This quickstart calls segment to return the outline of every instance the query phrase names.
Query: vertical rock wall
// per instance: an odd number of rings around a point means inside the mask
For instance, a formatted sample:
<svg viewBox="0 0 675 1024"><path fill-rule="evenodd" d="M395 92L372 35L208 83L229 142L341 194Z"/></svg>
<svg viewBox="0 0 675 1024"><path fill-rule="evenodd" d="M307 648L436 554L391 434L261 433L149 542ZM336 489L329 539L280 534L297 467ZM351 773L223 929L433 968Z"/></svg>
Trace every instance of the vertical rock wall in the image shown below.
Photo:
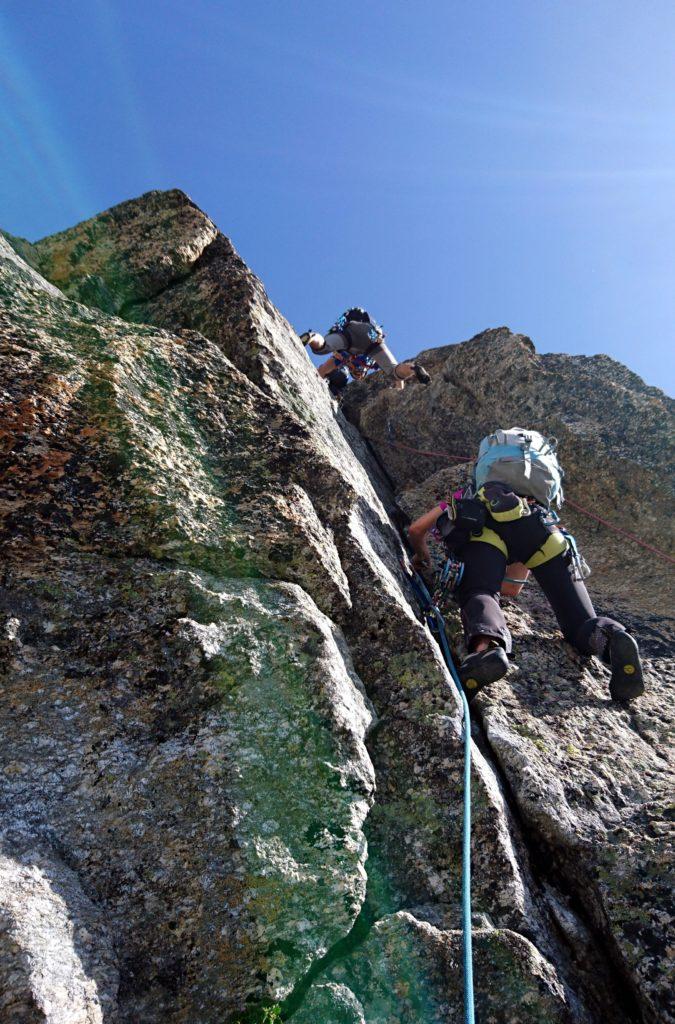
<svg viewBox="0 0 675 1024"><path fill-rule="evenodd" d="M647 693L627 708L612 704L607 689L608 672L593 659L582 659L562 640L549 607L533 583L516 602L507 603L507 617L515 642L509 676L480 695L474 704L484 746L492 757L526 836L538 874L558 924L598 976L604 960L607 982L618 990L632 1020L671 1020L669 935L672 921L673 859L671 811L673 703L673 567L666 557L672 553L672 482L663 471L673 447L673 401L607 357L538 356L530 340L503 328L487 331L466 342L422 353L418 358L434 372L429 388L407 390L401 398L375 379L351 389L345 406L389 474L400 506L413 519L453 492L469 469L437 451L459 456L475 451L481 437L499 426L531 426L558 437L568 497L618 527L616 533L565 504L562 515L594 569L588 584L598 609L621 618L640 642L647 669ZM626 530L665 551L665 558L632 542L620 532Z"/></svg>
<svg viewBox="0 0 675 1024"><path fill-rule="evenodd" d="M282 1002L286 1016L319 1022L444 1021L461 1017L461 974L457 943L461 821L461 731L458 701L432 640L418 622L399 568L400 540L387 514L394 501L361 441L338 419L297 338L227 241L185 195L151 193L34 246L17 245L30 266L3 242L0 287L3 363L2 587L3 719L10 723L3 751L3 850L12 882L3 903L0 932L8 944L0 1020L202 1022L255 1018L265 1002ZM473 793L478 1006L486 1020L600 1021L579 954L582 925L574 908L549 897L499 775L476 748ZM68 935L64 1002L42 965L51 957L41 936ZM596 984L618 1021L650 1019L650 991L628 1005L608 990L601 974ZM40 876L59 898L19 898L23 879Z"/></svg>

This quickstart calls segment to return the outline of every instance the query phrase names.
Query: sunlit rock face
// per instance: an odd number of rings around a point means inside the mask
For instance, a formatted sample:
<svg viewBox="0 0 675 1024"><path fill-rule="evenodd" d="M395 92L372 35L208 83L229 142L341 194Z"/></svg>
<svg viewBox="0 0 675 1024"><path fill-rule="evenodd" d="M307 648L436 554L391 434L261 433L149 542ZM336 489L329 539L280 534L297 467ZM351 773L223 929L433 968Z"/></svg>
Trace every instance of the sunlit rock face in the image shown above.
<svg viewBox="0 0 675 1024"><path fill-rule="evenodd" d="M426 448L440 384L394 392L377 381L352 393L348 406L376 454L334 408L295 334L226 238L185 195L150 193L38 244L0 238L1 451L0 512L4 561L0 597L1 750L0 1021L208 1024L262 1019L265 1005L281 1004L283 1016L310 1024L461 1021L462 985L459 930L462 736L460 707L437 648L418 618L399 565L403 550L396 522L422 505L442 465L392 460L377 431L387 415L408 444ZM631 712L609 704L605 670L562 646L548 613L534 595L508 613L519 640L512 674L475 702L472 849L478 1019L487 1021L622 1022L667 1020L665 895L668 848L665 835L668 705L664 698L663 621L650 621L650 693ZM538 358L523 339L516 359L530 366L521 395L537 403ZM484 423L456 405L457 445L476 438ZM425 354L433 372L448 359L447 349ZM643 477L654 488L654 452Z"/></svg>
<svg viewBox="0 0 675 1024"><path fill-rule="evenodd" d="M611 704L607 689L608 672L594 660L581 659L562 639L544 597L533 584L506 611L515 646L509 677L477 697L474 712L520 817L539 868L582 911L591 930L604 937L606 951L636 1002L631 1020L668 1020L668 933L672 903L672 835L670 827L672 772L672 610L672 482L663 471L673 458L673 401L607 357L538 356L531 341L502 328L485 332L466 342L421 353L417 358L434 374L431 386L395 393L377 378L350 388L345 407L388 473L400 507L412 519L436 505L469 477L472 467L460 461L476 450L481 437L498 426L527 425L558 437L560 457L567 474L564 488L573 501L619 528L616 533L566 504L561 513L594 569L588 585L598 608L621 619L639 640L648 664L648 692L629 709ZM631 542L621 531L629 531L665 552L665 557ZM564 911L558 924L567 929Z"/></svg>

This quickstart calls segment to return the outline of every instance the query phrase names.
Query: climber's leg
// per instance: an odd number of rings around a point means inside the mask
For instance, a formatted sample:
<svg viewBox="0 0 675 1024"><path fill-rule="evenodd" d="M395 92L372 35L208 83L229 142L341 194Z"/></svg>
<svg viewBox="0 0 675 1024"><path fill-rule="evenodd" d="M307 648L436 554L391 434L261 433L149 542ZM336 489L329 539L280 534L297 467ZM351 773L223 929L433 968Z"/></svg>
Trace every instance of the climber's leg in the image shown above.
<svg viewBox="0 0 675 1024"><path fill-rule="evenodd" d="M425 369L417 363L404 362L399 364L394 363L393 375L396 382L394 386L401 389L405 386L405 382L414 376L421 383L428 384L431 382L431 378ZM373 358L377 361L378 357L374 354Z"/></svg>
<svg viewBox="0 0 675 1024"><path fill-rule="evenodd" d="M413 372L411 365L407 363L398 363L393 355L384 344L373 355L373 359L377 362L378 366L389 369L393 369L394 388L401 390L405 388L405 382L412 376Z"/></svg>
<svg viewBox="0 0 675 1024"><path fill-rule="evenodd" d="M591 599L583 582L572 579L572 567L566 558L568 553L564 552L533 569L533 573L552 607L563 635L567 641L574 645L583 653L600 653L588 646L589 625L598 621ZM615 622L616 628L622 628ZM607 620L608 624L613 620Z"/></svg>
<svg viewBox="0 0 675 1024"><path fill-rule="evenodd" d="M567 559L567 554L563 552L532 571L550 603L565 639L584 654L594 654L608 662L608 643L612 632L625 630L620 623L610 618L597 616L584 582L573 579L573 567Z"/></svg>
<svg viewBox="0 0 675 1024"><path fill-rule="evenodd" d="M401 389L405 387L405 382L415 375L420 382L427 383L431 382L429 375L422 367L415 363L407 362L398 363L393 354L386 344L383 342L369 354L378 367L384 370L393 371L394 387Z"/></svg>
<svg viewBox="0 0 675 1024"><path fill-rule="evenodd" d="M340 399L349 382L349 375L345 366L339 366L326 377L331 395L335 398Z"/></svg>
<svg viewBox="0 0 675 1024"><path fill-rule="evenodd" d="M583 654L595 655L611 667L610 692L614 699L625 700L638 695L644 691L643 675L636 641L626 632L622 624L606 616L597 616L584 582L572 578L573 569L564 552L533 570L534 575L544 592L555 614L564 637Z"/></svg>
<svg viewBox="0 0 675 1024"><path fill-rule="evenodd" d="M327 377L337 369L340 366L333 356L331 357L318 367L318 373L323 378Z"/></svg>
<svg viewBox="0 0 675 1024"><path fill-rule="evenodd" d="M496 547L488 543L471 542L464 545L456 556L465 564L463 577L455 595L460 608L467 646L470 651L474 650L482 638L493 639L509 653L511 648L511 637L500 606L498 597L506 566L506 556Z"/></svg>
<svg viewBox="0 0 675 1024"><path fill-rule="evenodd" d="M506 556L496 547L488 543L472 542L463 546L457 555L465 564L463 577L455 596L460 606L467 647L470 653L459 668L460 679L471 696L484 686L503 677L509 668L507 654L511 649L511 636L503 616L498 597L506 565Z"/></svg>
<svg viewBox="0 0 675 1024"><path fill-rule="evenodd" d="M324 337L317 332L309 330L300 335L301 342L306 346L309 344L311 350L316 354L320 354L326 351L326 347Z"/></svg>
<svg viewBox="0 0 675 1024"><path fill-rule="evenodd" d="M342 333L336 332L329 332L324 339L324 351L330 351L337 352L348 349L349 345L349 341Z"/></svg>

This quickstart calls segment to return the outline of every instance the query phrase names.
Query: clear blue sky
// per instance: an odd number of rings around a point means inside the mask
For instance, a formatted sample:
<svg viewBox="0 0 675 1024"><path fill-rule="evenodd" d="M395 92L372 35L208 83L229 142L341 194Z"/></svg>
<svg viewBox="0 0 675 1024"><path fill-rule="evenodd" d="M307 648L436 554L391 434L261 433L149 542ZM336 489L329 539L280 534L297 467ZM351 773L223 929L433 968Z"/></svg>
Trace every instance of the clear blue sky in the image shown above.
<svg viewBox="0 0 675 1024"><path fill-rule="evenodd" d="M240 0L133 0L5 0L0 11L0 123L3 139L0 173L0 226L33 240L151 188L181 187L212 216L264 282L274 302L298 329L324 329L345 306L363 304L382 322L399 357L504 324L531 336L540 351L609 353L657 385L673 390L675 118L675 4L670 0L434 0L370 3L365 0Z"/></svg>

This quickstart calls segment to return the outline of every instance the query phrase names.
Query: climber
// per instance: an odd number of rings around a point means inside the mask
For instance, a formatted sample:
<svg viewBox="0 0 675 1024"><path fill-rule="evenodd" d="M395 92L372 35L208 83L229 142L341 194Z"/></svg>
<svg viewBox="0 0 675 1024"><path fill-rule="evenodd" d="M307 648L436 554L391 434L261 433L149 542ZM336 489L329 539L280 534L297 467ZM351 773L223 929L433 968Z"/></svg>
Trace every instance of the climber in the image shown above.
<svg viewBox="0 0 675 1024"><path fill-rule="evenodd" d="M361 379L376 366L384 370L393 370L394 387L401 389L405 386L405 381L414 376L422 383L430 384L430 377L426 370L416 363L405 362L398 363L386 344L384 331L365 310L355 307L341 315L325 336L313 331L308 331L301 335L301 339L316 354L333 353L317 370L321 377L327 379L331 393L338 398L346 387L350 376L354 379Z"/></svg>
<svg viewBox="0 0 675 1024"><path fill-rule="evenodd" d="M627 701L645 692L637 642L617 620L596 614L583 579L591 573L571 537L560 526L550 503L562 504L562 470L557 460L555 439L545 439L537 432L514 428L497 432L482 440L472 482L447 505L440 505L418 518L409 528L408 537L414 552L413 567L427 573L431 565L426 535L435 528L454 557L464 562L464 570L454 596L460 607L468 655L459 667L459 676L469 696L506 675L512 640L498 600L508 561L516 562L532 572L556 615L563 637L582 654L598 656L611 669L610 694L615 701Z"/></svg>

